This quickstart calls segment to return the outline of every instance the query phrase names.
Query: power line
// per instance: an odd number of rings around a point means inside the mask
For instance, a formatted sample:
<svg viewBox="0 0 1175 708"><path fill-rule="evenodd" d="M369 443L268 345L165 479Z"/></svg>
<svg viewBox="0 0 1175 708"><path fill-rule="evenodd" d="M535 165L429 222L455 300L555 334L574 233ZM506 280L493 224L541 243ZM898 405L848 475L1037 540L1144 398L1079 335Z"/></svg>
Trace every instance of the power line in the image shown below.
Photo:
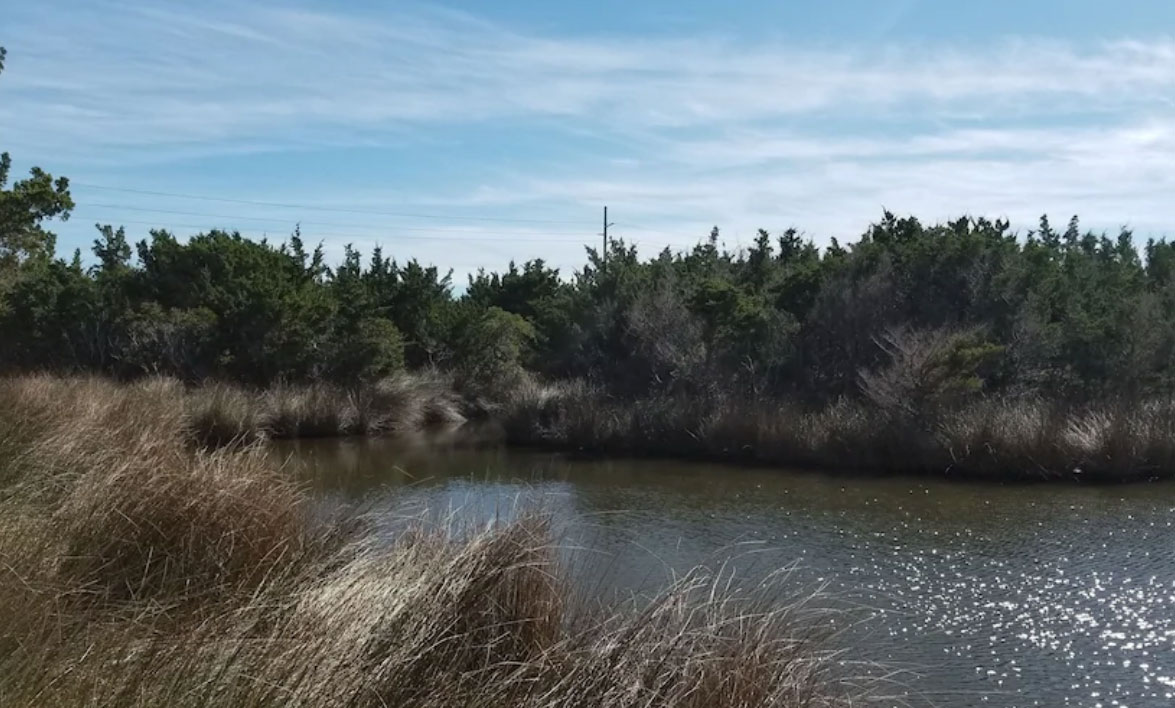
<svg viewBox="0 0 1175 708"><path fill-rule="evenodd" d="M606 268L608 253L608 228L614 224L609 223L608 218L608 208L605 204L603 208L603 224L602 239L601 262L601 270L607 269Z"/></svg>
<svg viewBox="0 0 1175 708"><path fill-rule="evenodd" d="M390 240L407 240L469 242L521 242L578 244L583 242L582 239L565 239L533 238L510 236L502 234L482 234L466 237L422 236L392 234L386 237ZM171 222L164 224L153 221L142 221L115 219L110 219L124 225L128 224L150 226L160 228L189 228L199 230L213 228L206 224L190 224ZM359 234L313 233L314 237L346 239L360 236ZM84 218L102 221L105 217L99 215L91 215Z"/></svg>
<svg viewBox="0 0 1175 708"><path fill-rule="evenodd" d="M278 217L263 217L215 214L200 212L139 207L127 205L87 202L86 207L104 208L129 211L168 214L243 221L258 221L270 223L299 223L303 225L325 226L335 228L358 228L362 229L379 228L426 232L469 233L474 233L471 229L390 225L369 226L364 224L312 221L289 220ZM543 231L543 235L581 235L579 231Z"/></svg>
<svg viewBox="0 0 1175 708"><path fill-rule="evenodd" d="M386 211L380 210L352 209L314 205L249 200L178 193L117 187L80 182L72 182L73 186L91 189L156 196L261 206L330 212L390 216L410 218L479 221L514 223L530 223L576 225L584 225L580 221L514 218L479 216L448 215Z"/></svg>
<svg viewBox="0 0 1175 708"><path fill-rule="evenodd" d="M614 226L632 231L643 231L653 233L663 232L666 229L656 229L631 223L632 222L617 222Z"/></svg>

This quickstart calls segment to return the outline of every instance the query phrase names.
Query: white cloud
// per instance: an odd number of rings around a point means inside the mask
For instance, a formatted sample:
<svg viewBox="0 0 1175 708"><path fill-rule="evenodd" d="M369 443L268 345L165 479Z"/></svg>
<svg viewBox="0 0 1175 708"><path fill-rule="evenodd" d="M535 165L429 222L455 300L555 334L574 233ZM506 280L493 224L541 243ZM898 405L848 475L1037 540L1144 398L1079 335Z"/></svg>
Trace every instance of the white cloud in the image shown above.
<svg viewBox="0 0 1175 708"><path fill-rule="evenodd" d="M384 188L326 183L305 194L276 194L254 185L254 196L284 201L470 210L500 215L587 213L608 202L625 232L651 245L690 243L717 222L733 233L798 225L820 235L853 236L884 206L933 219L969 213L1003 214L1028 224L1042 211L1088 214L1098 224L1162 231L1171 224L1166 198L1175 186L1175 46L1171 39L1117 41L1081 46L1052 41L1006 38L970 46L806 47L790 43L707 36L630 40L528 34L469 15L432 8L317 12L257 4L204 3L197 9L146 3L78 3L65 13L38 2L8 10L10 69L0 81L0 136L9 148L116 176L120 165L333 146L420 145L438 127L541 124L575 145L588 136L607 146L563 162L537 157L474 185L400 184ZM579 261L579 247L520 241L497 254ZM453 262L452 245L419 241L403 248L428 260ZM506 261L479 246L456 253L469 267Z"/></svg>
<svg viewBox="0 0 1175 708"><path fill-rule="evenodd" d="M297 140L304 136L329 137L347 129L382 131L390 125L546 116L571 118L610 129L725 124L831 111L957 109L1035 113L1071 106L1113 108L1171 98L1175 89L1175 42L1113 42L1092 47L1009 40L965 51L935 46L863 50L803 49L782 43L748 47L736 41L702 37L626 42L616 40L527 36L453 12L391 12L375 17L281 9L264 5L209 3L196 10L83 3L62 14L41 3L19 11L12 33L12 66L2 85L7 96L0 117L10 138L40 143L67 138L67 148L80 151L132 146L171 147L239 140Z"/></svg>

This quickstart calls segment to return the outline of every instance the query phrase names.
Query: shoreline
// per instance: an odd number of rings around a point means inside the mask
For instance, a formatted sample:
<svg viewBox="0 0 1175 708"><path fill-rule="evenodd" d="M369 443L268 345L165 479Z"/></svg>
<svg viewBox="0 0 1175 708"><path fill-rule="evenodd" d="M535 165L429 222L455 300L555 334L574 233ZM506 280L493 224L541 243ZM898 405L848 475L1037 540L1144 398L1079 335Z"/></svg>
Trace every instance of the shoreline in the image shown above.
<svg viewBox="0 0 1175 708"><path fill-rule="evenodd" d="M804 409L782 401L694 400L678 398L612 399L573 382L543 386L530 381L496 402L455 390L451 381L435 376L399 376L352 392L321 385L285 386L253 391L218 383L186 389L184 400L193 439L212 447L245 440L442 433L459 437L471 434L513 447L563 452L595 458L673 459L760 468L787 467L852 477L902 476L1004 484L1142 484L1175 478L1175 399L1074 410L1039 398L992 398L914 418L896 416L858 402L843 401L818 409Z"/></svg>
<svg viewBox="0 0 1175 708"><path fill-rule="evenodd" d="M988 398L963 406L928 411L919 416L902 416L857 402L842 400L823 408L807 409L776 400L752 402L726 399L703 401L667 397L631 400L610 399L595 392L573 388L560 395L520 396L504 414L507 442L614 456L701 460L748 466L783 466L859 476L901 476L1001 483L1138 484L1175 478L1175 399L1074 409L1038 398Z"/></svg>
<svg viewBox="0 0 1175 708"><path fill-rule="evenodd" d="M549 518L536 509L516 519L464 530L419 519L386 543L372 543L373 530L360 509L324 518L314 513L309 493L267 455L255 433L216 448L193 442L192 395L176 381L158 378L125 385L95 378L0 377L0 560L0 701L6 705L309 705L654 706L692 708L770 704L831 708L867 702L870 688L846 673L830 640L836 629L818 599L776 581L739 589L723 571L701 566L644 600L600 605L576 594L557 553ZM268 392L264 401L297 431L328 433L326 421L388 425L393 411L373 407L340 413L281 405L314 400L310 392L288 389L289 401ZM398 412L397 422L431 423L437 419ZM419 396L423 411L441 401ZM219 390L220 400L243 402Z"/></svg>

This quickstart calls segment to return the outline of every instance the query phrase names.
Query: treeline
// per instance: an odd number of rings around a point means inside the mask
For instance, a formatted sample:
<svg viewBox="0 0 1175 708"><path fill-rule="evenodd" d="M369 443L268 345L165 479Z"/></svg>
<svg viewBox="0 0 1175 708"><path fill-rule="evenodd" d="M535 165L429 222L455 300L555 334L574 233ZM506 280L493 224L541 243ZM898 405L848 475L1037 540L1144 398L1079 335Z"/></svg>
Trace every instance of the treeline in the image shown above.
<svg viewBox="0 0 1175 708"><path fill-rule="evenodd" d="M261 386L280 381L364 382L404 368L432 367L455 372L458 382L509 387L532 375L589 380L608 395L786 397L815 404L861 393L884 408L908 411L985 392L1046 393L1053 399L1078 401L1171 390L1175 335L1175 244L1150 239L1141 252L1126 229L1113 238L1081 230L1076 216L1060 231L1042 216L1038 228L1017 235L1006 221L972 217L932 226L887 213L854 243L821 248L795 231L760 233L748 249L728 250L715 229L693 249L640 260L634 247L617 240L604 253L588 248L586 265L567 278L537 259L499 273L479 272L460 293L438 267L347 248L341 264L326 263L321 247L309 249L298 231L280 245L215 230L182 240L162 229L133 244L122 228L99 224L91 263L57 257L49 220L68 218L74 206L67 181L37 169L9 185L11 159L0 154L0 370L98 372L124 379L157 372L188 380L223 379Z"/></svg>
<svg viewBox="0 0 1175 708"><path fill-rule="evenodd" d="M889 408L995 391L1006 394L1041 392L1066 401L1171 390L1175 334L1175 243L1150 240L1141 251L1125 229L1114 238L1081 230L1076 216L1060 231L1042 216L1038 228L1017 235L1005 221L971 217L933 226L887 213L854 243L820 248L794 230L760 234L748 249L726 249L716 229L691 250L640 260L634 247L617 240L604 253L588 248L586 265L567 277L537 259L499 273L478 273L462 291L438 267L348 248L341 263L329 263L296 232L283 243L257 242L220 230L181 239L162 229L133 244L122 228L99 224L90 266L79 255L60 259L47 221L68 218L74 206L67 181L36 168L9 186L11 160L0 155L0 369L98 372L124 378L159 372L187 380L222 379L262 386L278 381L362 382L405 368L434 367L455 372L462 381L511 385L526 376L585 379L613 395L695 395L782 396L815 403L861 394Z"/></svg>
<svg viewBox="0 0 1175 708"><path fill-rule="evenodd" d="M1016 235L1005 221L967 218L932 227L887 213L854 243L820 248L793 230L774 235L762 230L751 247L734 251L723 246L717 228L694 249L641 260L634 247L617 240L605 254L588 248L586 265L567 279L538 259L499 273L480 272L458 293L447 273L414 260L400 263L377 249L366 256L349 247L341 263L331 264L297 232L280 245L215 230L183 240L161 229L132 245L123 229L100 224L92 263L56 257L44 220L67 216L72 206L67 182L37 171L0 192L0 364L7 370L93 371L124 378L159 372L188 380L227 379L260 386L279 381L363 382L405 368L435 367L453 371L466 381L507 385L530 373L549 378L584 378L617 395L730 393L821 401L859 393L898 405L923 396L964 396L982 391L1043 392L1072 400L1171 389L1175 337L1175 244L1150 240L1141 253L1127 230L1113 238L1081 230L1076 217L1058 231L1043 216L1037 229Z"/></svg>

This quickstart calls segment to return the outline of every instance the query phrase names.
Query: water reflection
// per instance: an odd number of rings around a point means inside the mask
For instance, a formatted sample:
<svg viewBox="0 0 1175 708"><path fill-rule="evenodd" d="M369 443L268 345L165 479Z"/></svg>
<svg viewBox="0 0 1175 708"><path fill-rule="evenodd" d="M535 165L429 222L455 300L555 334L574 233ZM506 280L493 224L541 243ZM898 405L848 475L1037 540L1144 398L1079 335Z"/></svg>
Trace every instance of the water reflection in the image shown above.
<svg viewBox="0 0 1175 708"><path fill-rule="evenodd" d="M558 455L381 440L292 442L274 448L324 501L372 504L388 518L422 508L457 509L482 518L507 516L528 503L540 503L562 523L569 544L595 549L581 564L583 581L598 591L645 591L697 564L731 557L745 581L797 561L796 582L802 586L825 583L841 603L870 608L859 613L869 618L844 637L861 655L914 672L906 680L911 700L947 706L1163 706L1175 704L1175 529L1175 486L1092 487L975 485L908 479L868 479L672 462L571 460Z"/></svg>

